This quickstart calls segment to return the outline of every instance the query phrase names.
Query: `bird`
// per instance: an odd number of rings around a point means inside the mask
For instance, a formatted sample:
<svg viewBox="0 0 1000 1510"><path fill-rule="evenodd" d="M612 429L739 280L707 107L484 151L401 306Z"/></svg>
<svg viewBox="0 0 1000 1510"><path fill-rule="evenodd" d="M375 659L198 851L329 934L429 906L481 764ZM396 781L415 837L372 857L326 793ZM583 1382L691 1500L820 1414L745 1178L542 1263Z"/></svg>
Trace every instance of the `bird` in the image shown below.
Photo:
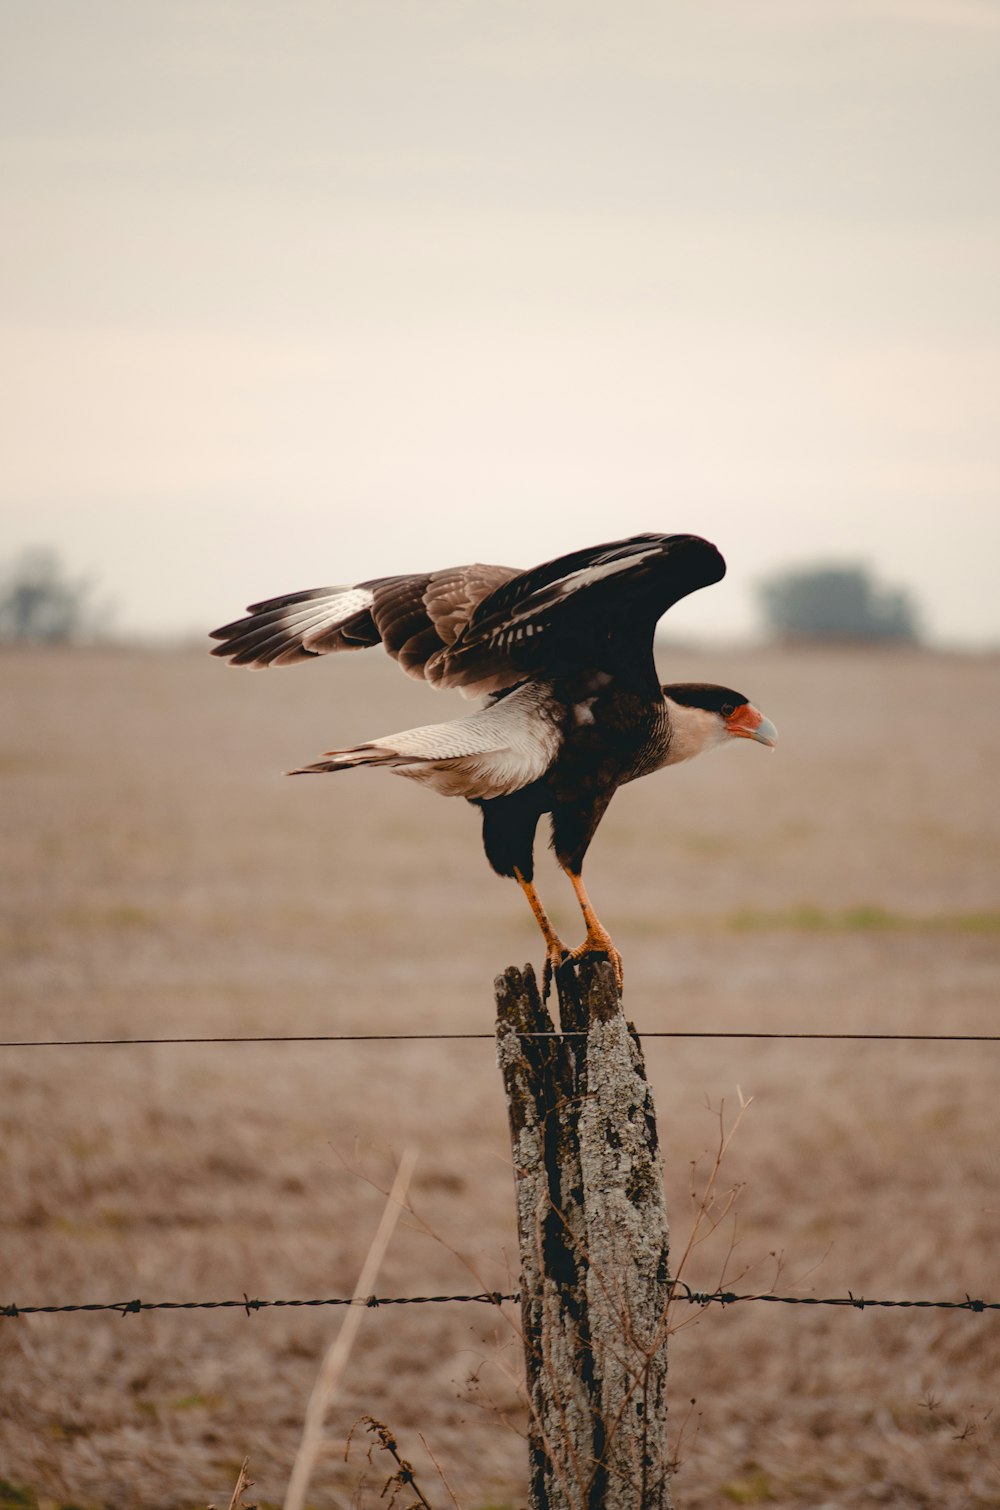
<svg viewBox="0 0 1000 1510"><path fill-rule="evenodd" d="M732 688L699 682L661 684L654 659L653 636L660 617L686 595L722 580L727 567L716 545L692 533L644 533L570 552L527 570L482 564L370 579L359 583L299 591L248 606L246 616L212 631L213 654L236 666L263 668L311 661L322 655L382 646L410 677L482 702L468 716L393 733L336 750L287 774L335 773L364 767L383 768L447 796L461 797L480 809L485 856L496 873L519 883L546 944L545 981L566 961L601 955L611 962L620 991L625 973L622 957L595 911L583 882L583 861L617 787L737 739L775 746L777 728L746 696ZM586 931L582 945L568 950L550 920L534 884L534 845L541 817L549 817L552 849L577 898Z"/></svg>

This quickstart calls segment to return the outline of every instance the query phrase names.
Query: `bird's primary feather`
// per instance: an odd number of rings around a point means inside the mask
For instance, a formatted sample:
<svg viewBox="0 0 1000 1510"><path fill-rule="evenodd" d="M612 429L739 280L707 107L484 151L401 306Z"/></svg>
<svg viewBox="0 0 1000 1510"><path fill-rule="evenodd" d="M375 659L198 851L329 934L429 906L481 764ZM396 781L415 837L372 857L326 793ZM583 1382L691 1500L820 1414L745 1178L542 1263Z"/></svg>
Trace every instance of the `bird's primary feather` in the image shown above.
<svg viewBox="0 0 1000 1510"><path fill-rule="evenodd" d="M366 648L381 644L410 676L427 680L427 665L457 639L478 604L500 584L516 574L515 569L480 564L428 573L386 577L349 585L314 589L274 598L250 606L245 617L211 632L221 643L211 652L235 664L260 668L312 659L325 654Z"/></svg>

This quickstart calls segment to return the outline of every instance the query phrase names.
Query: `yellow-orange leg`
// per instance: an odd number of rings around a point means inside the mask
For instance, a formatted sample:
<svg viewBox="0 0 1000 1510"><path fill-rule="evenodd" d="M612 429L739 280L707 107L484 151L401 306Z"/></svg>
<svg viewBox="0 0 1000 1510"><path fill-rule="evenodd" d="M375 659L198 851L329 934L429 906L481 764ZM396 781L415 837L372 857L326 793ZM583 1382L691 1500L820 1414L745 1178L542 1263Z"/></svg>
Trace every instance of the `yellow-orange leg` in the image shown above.
<svg viewBox="0 0 1000 1510"><path fill-rule="evenodd" d="M515 876L527 899L546 943L547 957L545 973L545 990L543 994L547 995L547 989L552 973L570 953L556 933L546 913L533 883L525 879L519 870L515 869Z"/></svg>
<svg viewBox="0 0 1000 1510"><path fill-rule="evenodd" d="M582 945L572 953L571 958L578 959L588 954L598 953L607 955L613 967L619 992L623 984L623 961L610 936L597 917L590 902L580 874L566 868L566 873L570 880L582 911L587 930L587 935Z"/></svg>

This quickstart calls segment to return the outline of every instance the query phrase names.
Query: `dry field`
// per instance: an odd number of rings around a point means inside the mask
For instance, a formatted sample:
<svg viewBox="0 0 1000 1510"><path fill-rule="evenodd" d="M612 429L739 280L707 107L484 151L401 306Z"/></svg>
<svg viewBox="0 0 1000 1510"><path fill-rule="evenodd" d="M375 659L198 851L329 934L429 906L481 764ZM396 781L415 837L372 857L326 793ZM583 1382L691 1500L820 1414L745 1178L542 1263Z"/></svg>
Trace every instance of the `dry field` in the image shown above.
<svg viewBox="0 0 1000 1510"><path fill-rule="evenodd" d="M254 676L192 651L7 654L0 656L3 1038L490 1030L494 974L541 951L520 893L488 872L473 811L376 772L286 782L281 770L336 744L447 715L447 706L372 654ZM626 1009L641 1031L693 1028L996 1032L1000 949L997 660L910 654L675 651L669 675L724 680L745 690L782 730L776 754L746 744L641 782L617 795L587 864L591 893L626 958ZM435 1294L511 1287L516 1266L505 1110L489 1041L429 1043L0 1050L2 1303L335 1296L351 1291L401 1150L418 1149L413 1218L399 1227L377 1286L383 1295ZM721 1189L739 1188L736 1211L696 1253L689 1282L820 1296L1000 1299L1000 1045L649 1040L646 1055L658 1108L677 1254L715 1145L719 1120L752 1096L723 1168ZM679 1510L723 1507L1000 1506L1000 1312L834 1310L750 1304L686 1312L670 1346ZM189 1510L228 1503L240 1460L249 1453L258 1504L280 1505L317 1364L342 1312L233 1311L0 1318L0 1506ZM317 1508L375 1504L390 1464L343 1445L354 1420L368 1411L391 1423L435 1508L453 1504L420 1439L433 1451L462 1510L523 1506L525 1470L514 1309L440 1304L366 1312L309 1502ZM580 936L570 893L546 857L540 884L566 934Z"/></svg>

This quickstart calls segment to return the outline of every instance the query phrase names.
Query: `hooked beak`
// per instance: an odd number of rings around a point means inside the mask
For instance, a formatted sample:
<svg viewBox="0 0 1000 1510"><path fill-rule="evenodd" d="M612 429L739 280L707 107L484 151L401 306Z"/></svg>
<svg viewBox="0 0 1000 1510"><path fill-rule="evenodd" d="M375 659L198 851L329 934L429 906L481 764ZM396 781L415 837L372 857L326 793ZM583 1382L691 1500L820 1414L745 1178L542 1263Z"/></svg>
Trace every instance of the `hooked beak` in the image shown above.
<svg viewBox="0 0 1000 1510"><path fill-rule="evenodd" d="M772 749L778 742L778 734L775 725L751 704L745 704L734 712L726 721L726 731L730 736L752 739Z"/></svg>

